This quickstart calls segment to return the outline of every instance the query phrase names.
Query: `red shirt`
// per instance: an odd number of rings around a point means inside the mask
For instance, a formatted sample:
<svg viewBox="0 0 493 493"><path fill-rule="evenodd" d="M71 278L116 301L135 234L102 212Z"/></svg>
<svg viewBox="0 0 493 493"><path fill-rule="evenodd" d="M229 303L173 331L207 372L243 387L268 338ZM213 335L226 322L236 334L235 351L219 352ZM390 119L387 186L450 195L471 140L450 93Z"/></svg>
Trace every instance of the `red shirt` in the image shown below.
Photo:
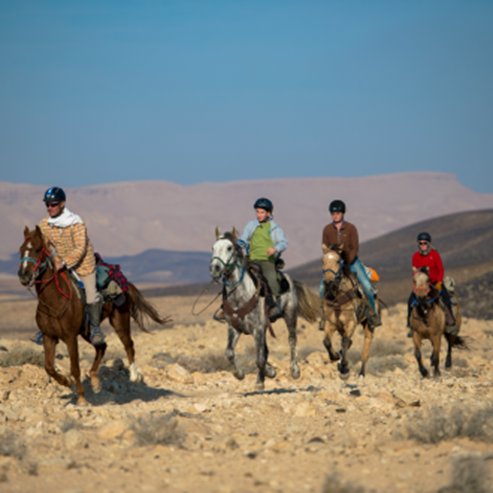
<svg viewBox="0 0 493 493"><path fill-rule="evenodd" d="M427 255L423 255L418 251L413 254L412 261L412 267L418 268L428 267L428 272L429 278L431 283L435 284L443 281L444 275L444 270L442 260L440 255L438 251L432 248Z"/></svg>

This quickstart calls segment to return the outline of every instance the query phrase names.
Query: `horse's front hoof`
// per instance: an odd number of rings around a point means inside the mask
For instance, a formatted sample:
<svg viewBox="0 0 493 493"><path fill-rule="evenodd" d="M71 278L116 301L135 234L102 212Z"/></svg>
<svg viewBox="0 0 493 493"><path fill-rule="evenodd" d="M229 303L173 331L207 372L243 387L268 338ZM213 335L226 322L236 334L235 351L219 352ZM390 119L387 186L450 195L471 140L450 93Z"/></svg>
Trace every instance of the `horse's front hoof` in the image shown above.
<svg viewBox="0 0 493 493"><path fill-rule="evenodd" d="M77 406L87 406L88 404L88 403L84 396L78 396L76 403Z"/></svg>
<svg viewBox="0 0 493 493"><path fill-rule="evenodd" d="M334 362L339 360L340 359L340 355L336 353L334 354L330 354L329 352L329 357L331 362Z"/></svg>
<svg viewBox="0 0 493 493"><path fill-rule="evenodd" d="M269 365L266 368L266 376L271 379L276 377L277 373L275 368Z"/></svg>
<svg viewBox="0 0 493 493"><path fill-rule="evenodd" d="M257 381L256 385L255 387L257 391L263 391L265 389L265 385L264 382Z"/></svg>
<svg viewBox="0 0 493 493"><path fill-rule="evenodd" d="M294 379L299 379L300 377L300 370L298 366L295 366L291 368L291 377Z"/></svg>
<svg viewBox="0 0 493 493"><path fill-rule="evenodd" d="M426 369L422 369L421 371L420 369L421 376L424 378L428 378L429 374L429 373Z"/></svg>
<svg viewBox="0 0 493 493"><path fill-rule="evenodd" d="M240 381L244 379L245 375L243 371L237 370L233 372L234 377Z"/></svg>
<svg viewBox="0 0 493 493"><path fill-rule="evenodd" d="M349 378L350 372L348 371L346 372L339 372L339 375L341 379L345 381L346 380Z"/></svg>
<svg viewBox="0 0 493 493"><path fill-rule="evenodd" d="M91 387L94 393L98 394L97 393L101 392L102 388L102 385L100 380L98 376L90 376Z"/></svg>

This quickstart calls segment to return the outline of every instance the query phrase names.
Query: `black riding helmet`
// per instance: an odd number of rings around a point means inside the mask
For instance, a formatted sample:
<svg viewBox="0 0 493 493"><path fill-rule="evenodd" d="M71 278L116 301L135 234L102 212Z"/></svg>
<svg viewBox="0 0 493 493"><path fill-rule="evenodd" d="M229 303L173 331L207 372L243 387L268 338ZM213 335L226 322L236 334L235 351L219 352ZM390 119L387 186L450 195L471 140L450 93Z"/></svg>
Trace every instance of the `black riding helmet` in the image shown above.
<svg viewBox="0 0 493 493"><path fill-rule="evenodd" d="M65 193L62 188L58 187L54 186L56 187L51 187L45 192L43 200L45 203L58 202L64 202L66 201L66 197Z"/></svg>
<svg viewBox="0 0 493 493"><path fill-rule="evenodd" d="M431 240L431 235L427 232L422 232L417 235L417 242L424 241L431 243L432 239Z"/></svg>
<svg viewBox="0 0 493 493"><path fill-rule="evenodd" d="M334 200L330 203L329 208L329 212L332 213L339 212L344 213L346 212L346 208L345 203L341 200Z"/></svg>
<svg viewBox="0 0 493 493"><path fill-rule="evenodd" d="M260 208L265 210L270 213L274 212L273 211L273 205L272 201L267 198L263 197L256 200L253 206L254 209Z"/></svg>

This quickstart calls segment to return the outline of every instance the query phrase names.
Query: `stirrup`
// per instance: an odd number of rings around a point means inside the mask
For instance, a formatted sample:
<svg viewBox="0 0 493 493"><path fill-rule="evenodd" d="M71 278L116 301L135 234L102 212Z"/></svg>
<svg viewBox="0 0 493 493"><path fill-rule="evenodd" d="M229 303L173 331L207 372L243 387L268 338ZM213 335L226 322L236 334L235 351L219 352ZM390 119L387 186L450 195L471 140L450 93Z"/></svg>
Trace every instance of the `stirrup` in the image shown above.
<svg viewBox="0 0 493 493"><path fill-rule="evenodd" d="M214 320L221 323L226 321L223 309L221 308L219 308L213 315L212 317L213 319Z"/></svg>

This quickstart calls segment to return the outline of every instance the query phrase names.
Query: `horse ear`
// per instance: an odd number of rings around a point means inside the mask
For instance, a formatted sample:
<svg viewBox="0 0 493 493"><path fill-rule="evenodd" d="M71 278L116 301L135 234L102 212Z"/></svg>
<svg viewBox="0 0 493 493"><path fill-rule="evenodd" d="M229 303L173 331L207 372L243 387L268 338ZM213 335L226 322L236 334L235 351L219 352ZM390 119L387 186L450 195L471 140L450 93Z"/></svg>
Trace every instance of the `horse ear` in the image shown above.
<svg viewBox="0 0 493 493"><path fill-rule="evenodd" d="M29 230L28 226L25 226L24 232L23 232L24 234L24 236L26 239L29 234Z"/></svg>
<svg viewBox="0 0 493 493"><path fill-rule="evenodd" d="M218 227L216 226L215 230L215 234L216 240L218 240L220 236L220 232Z"/></svg>
<svg viewBox="0 0 493 493"><path fill-rule="evenodd" d="M323 254L327 254L330 250L331 249L324 244L322 244L322 248Z"/></svg>
<svg viewBox="0 0 493 493"><path fill-rule="evenodd" d="M238 232L234 226L233 225L231 233L234 238L236 239L238 235Z"/></svg>

